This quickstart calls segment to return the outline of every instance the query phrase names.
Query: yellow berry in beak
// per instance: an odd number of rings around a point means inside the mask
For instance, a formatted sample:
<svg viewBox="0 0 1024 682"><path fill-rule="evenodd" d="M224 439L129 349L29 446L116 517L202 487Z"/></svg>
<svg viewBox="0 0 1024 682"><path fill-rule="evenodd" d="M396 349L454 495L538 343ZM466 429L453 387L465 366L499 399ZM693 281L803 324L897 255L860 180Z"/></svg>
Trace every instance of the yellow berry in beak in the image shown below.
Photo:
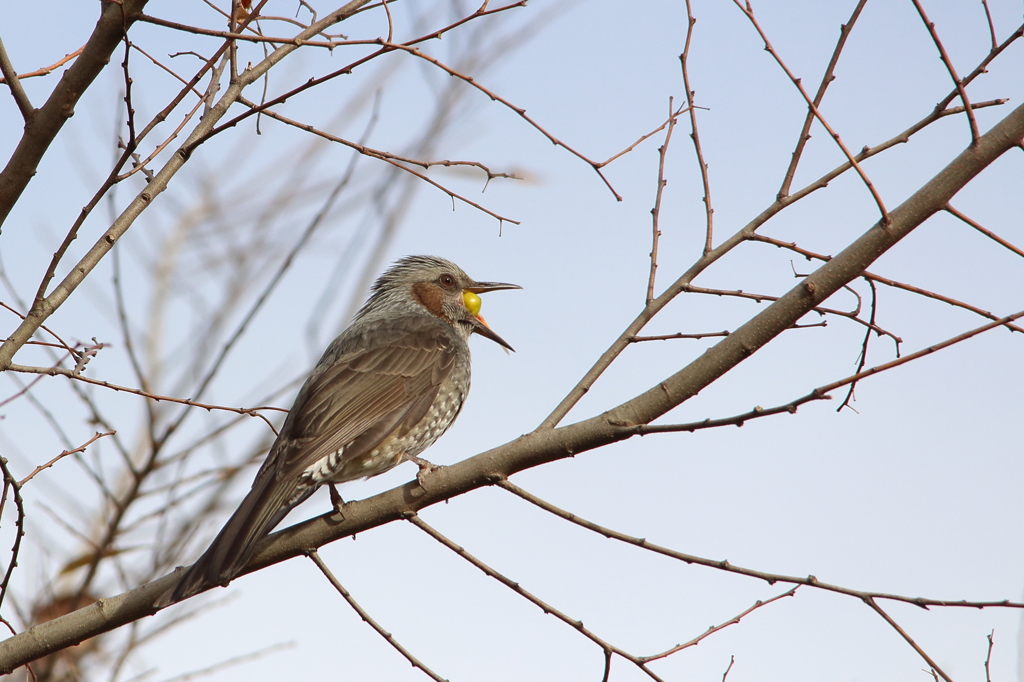
<svg viewBox="0 0 1024 682"><path fill-rule="evenodd" d="M481 299L477 294L470 291L463 291L463 297L464 303L469 312L475 316L478 316L481 308Z"/></svg>

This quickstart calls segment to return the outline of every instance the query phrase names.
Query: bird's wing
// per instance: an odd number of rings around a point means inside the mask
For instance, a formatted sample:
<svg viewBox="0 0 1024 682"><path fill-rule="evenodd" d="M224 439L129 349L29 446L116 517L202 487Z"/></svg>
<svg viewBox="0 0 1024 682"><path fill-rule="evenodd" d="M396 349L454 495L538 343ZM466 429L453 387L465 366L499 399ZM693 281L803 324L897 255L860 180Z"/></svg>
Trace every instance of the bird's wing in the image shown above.
<svg viewBox="0 0 1024 682"><path fill-rule="evenodd" d="M217 584L227 584L244 568L260 540L272 530L294 505L316 490L300 477L303 471L322 458L343 448L343 461L371 452L391 433L404 434L421 420L454 367L458 351L457 340L438 320L412 318L375 325L371 331L343 335L329 350L299 393L278 438L246 497L205 553L158 603L163 607Z"/></svg>
<svg viewBox="0 0 1024 682"><path fill-rule="evenodd" d="M455 363L457 346L439 321L410 318L376 328L340 348L339 354L308 380L291 411L292 421L284 427L272 454L274 473L277 480L296 480L309 467L330 454L342 451L341 461L348 461L369 453L391 434L404 435L422 419L437 395L440 386L449 375Z"/></svg>

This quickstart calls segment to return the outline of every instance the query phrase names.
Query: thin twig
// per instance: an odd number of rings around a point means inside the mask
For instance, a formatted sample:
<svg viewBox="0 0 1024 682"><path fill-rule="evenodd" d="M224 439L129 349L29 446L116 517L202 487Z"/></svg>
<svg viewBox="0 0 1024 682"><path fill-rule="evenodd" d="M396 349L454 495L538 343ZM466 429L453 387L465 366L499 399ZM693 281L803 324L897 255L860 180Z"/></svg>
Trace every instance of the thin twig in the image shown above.
<svg viewBox="0 0 1024 682"><path fill-rule="evenodd" d="M657 266L658 248L659 239L661 235L659 228L659 221L664 187L668 184L664 176L665 162L675 123L673 98L669 97L669 118L665 140L658 150L659 158L658 175L655 204L651 211L652 217L652 246L650 254L650 269L645 301L645 305L649 305L654 298L654 289Z"/></svg>
<svg viewBox="0 0 1024 682"><path fill-rule="evenodd" d="M545 602L526 590L518 583L505 576L481 561L422 520L418 515L413 514L407 518L411 523L431 537L470 563L488 576L493 578L537 606L545 613L553 616L570 626L602 649L606 656L611 652L631 662L654 680L662 679L647 667L645 661L607 642L585 627L582 621L573 619L556 608Z"/></svg>
<svg viewBox="0 0 1024 682"><path fill-rule="evenodd" d="M987 0L981 0L985 13L990 33L992 49L993 50L997 49L998 43L992 16L988 5Z"/></svg>
<svg viewBox="0 0 1024 682"><path fill-rule="evenodd" d="M866 4L867 0L859 0L849 20L841 26L840 36L814 98L813 103L815 107L819 107L822 101L827 88L835 78L834 72L841 54L854 25ZM778 193L779 198L788 196L790 188L807 142L810 138L810 129L815 117L813 110L809 107L803 126L781 186Z"/></svg>
<svg viewBox="0 0 1024 682"><path fill-rule="evenodd" d="M696 91L691 88L688 70L688 60L694 26L697 20L692 13L691 0L686 0L687 17L688 21L684 48L679 58L686 96L691 128L690 136L693 143L697 160L701 175L704 193L703 200L706 216L706 230L703 254L707 254L712 250L713 238L713 209L711 201L710 183L708 173L708 166L704 159L699 136L694 100Z"/></svg>
<svg viewBox="0 0 1024 682"><path fill-rule="evenodd" d="M959 78L955 69L936 31L934 23L930 21L924 9L918 0L912 0L913 3L930 34L934 43L940 54L940 58L946 67L958 92L968 118L971 135L971 146L978 145L979 132L974 113L967 95L965 86Z"/></svg>
<svg viewBox="0 0 1024 682"><path fill-rule="evenodd" d="M558 507L532 494L507 480L502 478L495 485L558 517L603 536L690 564L699 565L762 580L770 584L783 583L808 586L853 597L860 600L871 599L885 600L909 604L925 609L932 607L958 607L978 609L989 608L1003 608L1024 609L1024 603L1007 601L953 601L875 592L866 592L820 581L813 575L797 576L764 572L735 565L726 560L715 560L685 553L652 543L644 538L632 536L595 523Z"/></svg>
<svg viewBox="0 0 1024 682"><path fill-rule="evenodd" d="M720 624L709 627L707 631L685 643L678 645L658 654L641 657L643 661L647 662L665 658L679 651L696 645L709 636L730 626L738 623L746 616L754 611L783 598L794 596L800 586L798 585L785 592L763 601L759 600L739 614Z"/></svg>
<svg viewBox="0 0 1024 682"><path fill-rule="evenodd" d="M701 333L679 333L667 335L649 336L635 336L630 338L628 342L633 343L678 339L701 339L711 337L727 337L730 333L727 329L719 332Z"/></svg>
<svg viewBox="0 0 1024 682"><path fill-rule="evenodd" d="M264 406L249 408L239 408L198 402L193 400L155 394L140 389L122 386L76 374L71 370L60 367L40 367L12 364L8 370L15 372L53 376L63 376L71 379L121 392L126 392L160 402L168 402L211 410L221 410L261 418L273 429L268 419L259 412L264 410L286 412L284 408L269 406Z"/></svg>
<svg viewBox="0 0 1024 682"><path fill-rule="evenodd" d="M756 19L751 4L748 0L745 6L738 0L733 0L735 5L745 14L765 44L765 50L769 52L799 92L814 115L840 148L869 191L880 212L883 225L888 225L891 221L887 210L881 197L853 154L849 150L838 134L832 128L821 114L818 108L803 88L801 80L793 74L774 48Z"/></svg>
<svg viewBox="0 0 1024 682"><path fill-rule="evenodd" d="M902 339L894 334L869 321L864 320L859 317L859 310L847 311L817 306L812 310L817 313L841 316L863 325L879 334L892 338L897 344L902 343ZM693 293L743 298L757 302L770 301L776 301L781 297L763 294L746 292L739 290L724 290L690 286L686 291Z"/></svg>
<svg viewBox="0 0 1024 682"><path fill-rule="evenodd" d="M379 159L418 178L442 191L452 199L460 201L496 219L502 223L506 222L518 225L520 222L496 213L477 203L459 194L419 172L398 161L400 157L355 143L322 131L311 125L296 121L248 100L240 96L238 102L255 110L259 109L262 114L269 117L331 141L347 146L367 156ZM475 162L455 162L451 161L435 162L425 162L402 159L400 160L426 167L433 165L471 165L484 169L489 178L496 177L514 177L507 174L492 173L485 165Z"/></svg>
<svg viewBox="0 0 1024 682"><path fill-rule="evenodd" d="M1024 250L1016 246L987 229L978 223L948 204L942 209L949 213L996 242L1020 256L1024 257Z"/></svg>
<svg viewBox="0 0 1024 682"><path fill-rule="evenodd" d="M18 487L22 487L35 476L42 471L53 466L57 462L61 459L70 455L84 452L91 444L104 437L114 435L115 431L109 431L104 433L96 432L94 436L84 443L76 448L69 450L65 450L49 461L44 464L38 466L28 475L18 483Z"/></svg>
<svg viewBox="0 0 1024 682"><path fill-rule="evenodd" d="M870 326L865 332L860 351L856 373L860 373L867 364L868 349L872 331ZM871 279L867 279L871 294L869 324L875 325L877 309L877 292L875 284ZM849 407L851 399L853 401L857 382L851 382L846 396L843 401L835 411L839 412L845 407Z"/></svg>
<svg viewBox="0 0 1024 682"><path fill-rule="evenodd" d="M948 682L952 682L951 678L938 666L935 662L910 636L906 631L879 606L872 597L866 597L863 601L878 614L903 637L906 642L922 657L932 670Z"/></svg>
<svg viewBox="0 0 1024 682"><path fill-rule="evenodd" d="M435 681L440 682L447 682L445 679L426 666L395 639L393 635L387 631L381 626L358 604L347 590L333 574L329 568L323 561L316 550L311 550L307 555L339 593L360 617L364 621L382 637L389 644L405 658L413 667L418 668Z"/></svg>
<svg viewBox="0 0 1024 682"><path fill-rule="evenodd" d="M17 75L17 80L22 80L33 77L38 77L48 75L61 66L80 55L86 47L84 45L71 53L67 54L61 59L49 66L38 69L37 70ZM6 84L6 78L0 78L0 84Z"/></svg>
<svg viewBox="0 0 1024 682"><path fill-rule="evenodd" d="M0 73L2 73L5 82L8 86L26 124L32 121L35 115L35 109L31 103L10 60L2 41L0 39Z"/></svg>
<svg viewBox="0 0 1024 682"><path fill-rule="evenodd" d="M14 570L17 566L22 539L25 534L25 515L24 502L21 495L20 486L11 473L8 467L8 462L6 458L0 457L0 472L3 478L2 496L0 496L0 519L9 494L13 496L17 515L15 521L15 536L11 551L11 559L0 586L0 606L1 608Z"/></svg>
<svg viewBox="0 0 1024 682"><path fill-rule="evenodd" d="M986 682L991 682L990 665L991 658L994 642L994 629L987 636L988 644L986 658L984 664Z"/></svg>

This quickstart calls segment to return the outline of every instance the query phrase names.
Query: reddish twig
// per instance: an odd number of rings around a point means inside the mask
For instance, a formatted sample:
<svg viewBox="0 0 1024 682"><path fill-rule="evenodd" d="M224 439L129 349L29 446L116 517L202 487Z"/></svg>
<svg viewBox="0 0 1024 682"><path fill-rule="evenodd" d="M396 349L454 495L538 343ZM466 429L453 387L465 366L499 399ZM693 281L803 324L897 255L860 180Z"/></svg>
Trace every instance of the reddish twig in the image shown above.
<svg viewBox="0 0 1024 682"><path fill-rule="evenodd" d="M946 67L962 102L968 119L971 134L972 146L977 146L979 135L978 126L963 83L958 76L956 70L949 57L936 31L934 23L930 21L924 9L918 0L912 1L938 50L942 61Z"/></svg>
<svg viewBox="0 0 1024 682"><path fill-rule="evenodd" d="M659 239L661 235L659 228L659 221L664 187L668 184L664 174L667 153L675 123L673 98L669 97L669 118L665 140L658 150L659 158L658 175L655 204L651 211L652 217L652 246L650 254L650 269L645 301L645 305L649 306L654 297L654 289L657 266L658 248Z"/></svg>
<svg viewBox="0 0 1024 682"><path fill-rule="evenodd" d="M840 148L869 191L881 214L881 220L884 225L888 225L891 221L887 210L881 197L853 154L849 150L838 134L832 128L823 117L815 104L803 88L801 80L794 75L776 51L757 21L749 1L744 5L738 0L733 0L735 5L745 14L765 44L765 48L798 90L815 117L826 130Z"/></svg>
<svg viewBox="0 0 1024 682"><path fill-rule="evenodd" d="M840 36L813 100L814 107L820 106L827 88L835 78L834 72L841 54L854 25L866 4L867 0L860 0L847 23L841 25ZM789 165L778 193L779 198L788 196L790 188L807 141L810 139L810 129L815 117L813 109L809 108L806 117Z"/></svg>
<svg viewBox="0 0 1024 682"><path fill-rule="evenodd" d="M713 211L708 173L708 166L704 159L700 141L694 104L695 92L691 87L688 71L688 58L691 45L693 30L696 20L692 13L691 0L686 0L687 19L688 19L686 36L683 51L679 57L686 96L691 128L690 136L693 143L703 185L704 193L703 201L705 205L706 221L706 233L703 254L707 254L712 250L713 236Z"/></svg>
<svg viewBox="0 0 1024 682"><path fill-rule="evenodd" d="M906 631L879 606L872 597L866 597L863 601L878 614L903 637L906 642L920 655L930 667L932 671L942 677L947 682L952 682L951 678L945 673L923 649L914 641Z"/></svg>
<svg viewBox="0 0 1024 682"><path fill-rule="evenodd" d="M994 25L991 13L988 5L987 0L981 0L984 10L990 33L991 43L993 50L997 49L998 44Z"/></svg>
<svg viewBox="0 0 1024 682"><path fill-rule="evenodd" d="M22 80L33 77L38 77L48 75L71 60L79 56L83 51L85 47L84 45L71 53L67 54L61 59L49 66L45 67L23 74L17 75L17 80ZM7 84L6 78L0 78L0 84Z"/></svg>
<svg viewBox="0 0 1024 682"><path fill-rule="evenodd" d="M944 208L944 210L996 242L1020 256L1024 257L1024 250L1021 249L990 231L948 204Z"/></svg>
<svg viewBox="0 0 1024 682"><path fill-rule="evenodd" d="M94 436L84 443L76 448L69 450L65 450L49 461L44 464L38 466L28 475L19 482L17 486L22 487L35 476L42 471L53 466L57 462L65 457L70 455L84 452L91 444L104 437L114 435L115 431L109 431L104 433L96 432Z"/></svg>
<svg viewBox="0 0 1024 682"><path fill-rule="evenodd" d="M759 600L739 614L720 624L709 627L707 631L685 643L677 645L661 653L648 656L640 657L645 662L665 658L679 651L696 645L709 636L730 626L739 623L742 618L759 609L781 599L794 596L800 586L798 585L785 592L763 601Z"/></svg>
<svg viewBox="0 0 1024 682"><path fill-rule="evenodd" d="M404 657L413 667L418 668L431 678L439 682L448 682L421 662L396 640L392 634L388 632L381 626L361 607L333 574L329 568L323 561L316 550L310 550L307 555L332 585L359 616L367 624L383 638L390 645Z"/></svg>
<svg viewBox="0 0 1024 682"><path fill-rule="evenodd" d="M422 520L418 515L414 514L407 518L412 524L474 566L490 577L496 580L537 606L545 613L553 616L570 626L602 649L607 659L610 654L615 654L633 663L651 678L660 682L661 678L648 668L643 660L605 641L584 626L582 621L573 619L556 608L545 602L526 590L518 583L505 576L481 561ZM606 672L608 667L606 662Z"/></svg>

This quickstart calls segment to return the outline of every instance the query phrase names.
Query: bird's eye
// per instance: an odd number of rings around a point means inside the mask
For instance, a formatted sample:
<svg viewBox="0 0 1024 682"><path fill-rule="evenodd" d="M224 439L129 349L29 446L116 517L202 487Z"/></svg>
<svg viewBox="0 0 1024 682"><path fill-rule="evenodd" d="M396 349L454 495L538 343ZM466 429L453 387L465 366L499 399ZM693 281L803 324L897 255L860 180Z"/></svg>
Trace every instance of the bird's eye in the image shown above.
<svg viewBox="0 0 1024 682"><path fill-rule="evenodd" d="M451 288L455 286L456 282L454 277L450 274L445 273L440 276L438 280L441 285L447 288Z"/></svg>

